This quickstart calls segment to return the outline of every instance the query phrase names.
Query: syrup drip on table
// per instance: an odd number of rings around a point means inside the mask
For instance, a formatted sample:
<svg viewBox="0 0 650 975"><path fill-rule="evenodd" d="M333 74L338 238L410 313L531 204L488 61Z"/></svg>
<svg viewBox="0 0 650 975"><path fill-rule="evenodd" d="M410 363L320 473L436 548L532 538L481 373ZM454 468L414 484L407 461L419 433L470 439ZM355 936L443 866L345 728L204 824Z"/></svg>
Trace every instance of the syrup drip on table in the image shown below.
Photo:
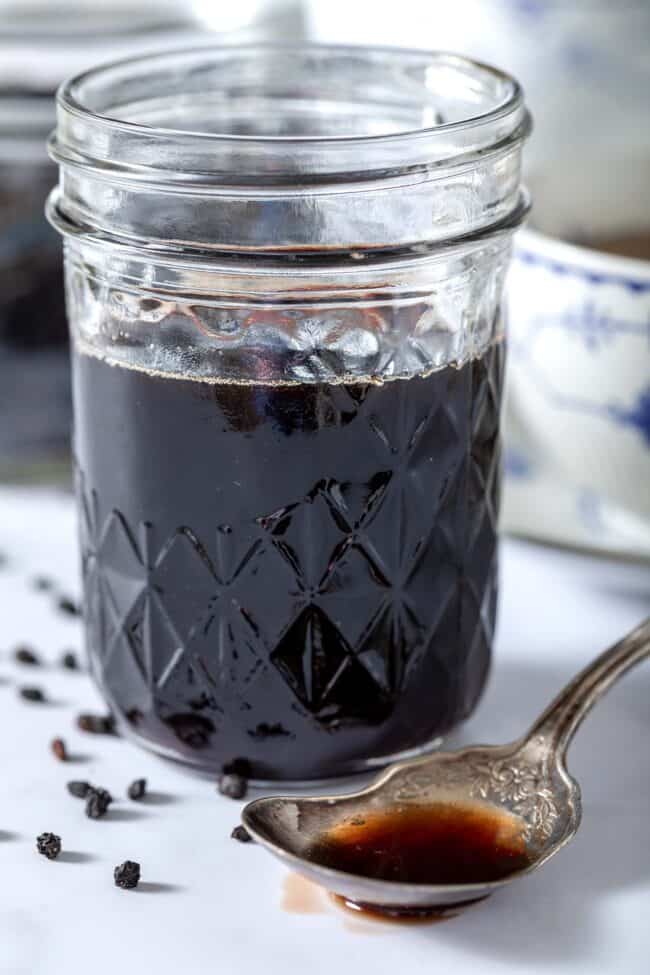
<svg viewBox="0 0 650 975"><path fill-rule="evenodd" d="M452 905L426 906L419 907L379 905L354 900L335 894L331 894L332 901L339 907L355 916L377 921L415 924L424 922L428 923L447 920L455 917L469 907L479 903L488 898L484 897L475 898L457 903Z"/></svg>

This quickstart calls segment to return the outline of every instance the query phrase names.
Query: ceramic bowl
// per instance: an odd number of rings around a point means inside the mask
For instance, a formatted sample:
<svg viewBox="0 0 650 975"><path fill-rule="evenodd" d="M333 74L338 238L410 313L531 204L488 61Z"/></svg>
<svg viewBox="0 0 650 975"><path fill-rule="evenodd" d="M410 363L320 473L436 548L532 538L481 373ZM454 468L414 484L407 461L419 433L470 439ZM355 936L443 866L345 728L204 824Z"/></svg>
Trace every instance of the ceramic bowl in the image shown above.
<svg viewBox="0 0 650 975"><path fill-rule="evenodd" d="M650 261L565 242L548 229L556 228L563 236L596 241L628 234L645 235L650 246L650 163L622 167L613 163L609 172L604 164L598 173L580 173L571 184L560 169L542 185L542 228L522 230L516 241L509 283L509 316L510 354L505 423L506 436L503 526L508 530L554 542L635 557L650 558Z"/></svg>

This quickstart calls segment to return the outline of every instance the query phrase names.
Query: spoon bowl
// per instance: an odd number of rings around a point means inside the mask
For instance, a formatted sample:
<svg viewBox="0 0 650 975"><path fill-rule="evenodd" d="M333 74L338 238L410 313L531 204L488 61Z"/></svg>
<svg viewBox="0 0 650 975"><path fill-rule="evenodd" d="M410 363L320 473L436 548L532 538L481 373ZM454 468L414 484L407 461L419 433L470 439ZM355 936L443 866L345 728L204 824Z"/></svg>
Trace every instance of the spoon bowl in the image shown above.
<svg viewBox="0 0 650 975"><path fill-rule="evenodd" d="M254 838L295 871L350 901L398 911L453 906L483 899L499 887L538 867L570 840L579 826L581 811L579 786L569 775L561 761L549 762L543 743L534 742L492 747L473 747L420 759L389 768L365 789L348 795L312 797L275 797L259 799L248 804L243 813L243 822ZM445 885L401 882L355 875L320 864L311 851L320 837L339 824L354 821L373 813L402 809L409 803L420 806L439 803L462 806L479 803L503 810L520 820L529 865L501 879L482 883Z"/></svg>
<svg viewBox="0 0 650 975"><path fill-rule="evenodd" d="M455 908L481 900L497 889L540 867L575 835L581 820L580 787L566 769L566 751L581 721L596 701L624 672L650 654L650 619L583 670L557 697L523 738L507 745L470 747L402 762L385 770L368 787L354 793L334 796L261 798L248 804L241 813L244 825L256 840L290 868L353 903L393 913ZM359 823L370 814L401 811L409 805L426 806L434 803L460 807L480 805L504 813L518 825L526 850L526 865L496 880L456 884L411 883L359 875L335 869L318 860L318 841L334 827L350 822Z"/></svg>

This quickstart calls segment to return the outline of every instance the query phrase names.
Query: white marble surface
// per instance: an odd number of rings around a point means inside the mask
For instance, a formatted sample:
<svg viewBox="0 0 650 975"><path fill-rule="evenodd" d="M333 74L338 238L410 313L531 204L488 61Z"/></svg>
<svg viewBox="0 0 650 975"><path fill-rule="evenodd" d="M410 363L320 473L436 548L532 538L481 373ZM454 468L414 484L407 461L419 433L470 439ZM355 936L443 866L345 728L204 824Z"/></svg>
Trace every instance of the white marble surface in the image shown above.
<svg viewBox="0 0 650 975"><path fill-rule="evenodd" d="M86 676L69 675L53 665L38 672L13 664L9 650L27 638L52 662L65 646L80 646L79 624L52 610L51 597L34 592L28 581L38 572L56 575L73 593L77 588L74 516L70 500L62 496L0 490L0 548L9 558L0 572L0 971L5 975L104 975L127 971L161 975L246 975L256 971L318 975L365 971L378 975L442 972L531 975L535 973L646 975L650 950L650 665L641 666L613 689L584 725L570 753L570 767L583 786L584 820L577 839L544 869L455 920L437 925L403 927L348 920L323 897L312 915L291 914L281 907L285 871L260 848L240 845L228 837L241 805L217 796L211 783L169 766L118 739L96 739L75 730L74 714L100 703ZM493 675L477 714L449 744L473 740L500 741L516 736L571 674L650 611L650 570L507 541L503 548L503 593ZM103 822L86 820L81 802L66 795L65 782L72 777L88 778L122 797L127 782L140 775L147 776L156 801L138 805L123 798ZM123 892L112 885L112 866L128 857L142 862L143 882L138 892ZM68 857L51 863L35 853L34 837L45 829L61 834ZM42 683L53 700L48 706L22 703L15 690L20 683ZM56 733L85 761L65 766L52 758L47 746Z"/></svg>

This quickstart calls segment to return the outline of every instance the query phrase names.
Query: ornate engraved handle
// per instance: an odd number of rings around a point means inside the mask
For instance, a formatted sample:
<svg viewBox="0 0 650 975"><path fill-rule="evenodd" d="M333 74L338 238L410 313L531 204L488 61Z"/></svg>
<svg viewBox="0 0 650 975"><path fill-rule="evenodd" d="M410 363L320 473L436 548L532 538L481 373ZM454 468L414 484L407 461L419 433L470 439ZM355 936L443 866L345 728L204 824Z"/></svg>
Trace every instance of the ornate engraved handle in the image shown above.
<svg viewBox="0 0 650 975"><path fill-rule="evenodd" d="M555 751L563 757L577 729L586 715L601 696L628 670L650 654L650 617L633 631L612 647L601 654L566 686L547 708L533 726L526 737L526 744L536 744L551 751Z"/></svg>

